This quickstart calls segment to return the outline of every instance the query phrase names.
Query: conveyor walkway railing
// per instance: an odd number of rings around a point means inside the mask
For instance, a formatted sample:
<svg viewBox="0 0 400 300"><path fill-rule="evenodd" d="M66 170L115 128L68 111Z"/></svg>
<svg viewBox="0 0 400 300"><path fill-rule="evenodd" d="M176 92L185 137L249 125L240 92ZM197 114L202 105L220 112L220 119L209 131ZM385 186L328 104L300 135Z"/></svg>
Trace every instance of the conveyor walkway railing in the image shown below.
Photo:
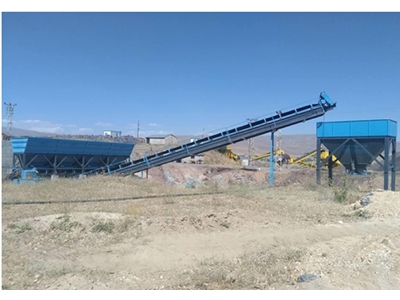
<svg viewBox="0 0 400 300"><path fill-rule="evenodd" d="M334 104L325 92L322 92L317 103L304 106L284 112L279 111L273 116L253 121L241 126L223 131L203 138L150 155L145 155L141 158L130 162L125 161L113 164L99 169L84 173L82 175L87 175L95 173L114 174L114 173L125 174L131 174L139 172L190 156L204 152L271 132L316 118L322 116L328 111L336 107L336 101Z"/></svg>

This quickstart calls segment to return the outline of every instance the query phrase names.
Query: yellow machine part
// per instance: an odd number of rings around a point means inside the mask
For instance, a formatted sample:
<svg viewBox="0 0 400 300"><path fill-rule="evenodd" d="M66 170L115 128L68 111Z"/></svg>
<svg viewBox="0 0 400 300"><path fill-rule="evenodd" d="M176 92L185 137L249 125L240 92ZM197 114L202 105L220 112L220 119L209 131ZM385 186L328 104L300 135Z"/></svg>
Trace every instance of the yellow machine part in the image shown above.
<svg viewBox="0 0 400 300"><path fill-rule="evenodd" d="M329 154L329 152L325 150L321 150L320 158L321 160L322 161L328 158ZM337 159L334 155L332 155L332 159L333 163L332 167L337 167L341 165L340 161L338 160ZM324 163L327 165L328 163L328 161Z"/></svg>
<svg viewBox="0 0 400 300"><path fill-rule="evenodd" d="M267 158L271 156L270 152L254 157L253 159L252 157L252 161L258 160L263 158ZM282 155L284 154L284 150L275 150L274 153L274 155Z"/></svg>
<svg viewBox="0 0 400 300"><path fill-rule="evenodd" d="M226 147L226 155L227 157L236 161L240 159L239 156L232 152L232 148L230 147Z"/></svg>
<svg viewBox="0 0 400 300"><path fill-rule="evenodd" d="M301 165L303 161L304 163L304 160L310 157L315 155L318 152L315 150L312 151L296 159L292 159L292 157L289 162L291 164L300 163Z"/></svg>
<svg viewBox="0 0 400 300"><path fill-rule="evenodd" d="M289 164L300 164L309 167L315 168L317 166L316 165L305 160L311 157L316 155L317 151L318 150L314 150L298 158L294 159L295 158L291 158L286 162ZM232 159L237 160L240 158L237 155L233 153L231 147L227 147L226 150L226 156ZM321 149L320 156L321 161L323 161L329 156L329 152L327 150ZM261 159L270 157L271 153L272 152L269 152L255 157L251 159L253 161ZM333 168L337 167L341 165L340 161L334 156L332 154ZM284 150L274 150L274 155L283 155L285 154ZM325 166L327 166L329 161L325 161Z"/></svg>
<svg viewBox="0 0 400 300"><path fill-rule="evenodd" d="M301 157L296 159L292 159L292 157L289 161L289 164L301 164L310 167L316 167L315 164L310 163L304 160L306 160L306 159L315 155L316 155L317 151L318 150L315 150L308 153ZM320 156L320 160L323 161L328 158L329 154L329 152L327 150L321 149ZM332 154L332 159L333 163L332 167L334 168L340 166L341 164L339 160L333 155ZM326 161L325 163L326 167L328 165L328 161Z"/></svg>

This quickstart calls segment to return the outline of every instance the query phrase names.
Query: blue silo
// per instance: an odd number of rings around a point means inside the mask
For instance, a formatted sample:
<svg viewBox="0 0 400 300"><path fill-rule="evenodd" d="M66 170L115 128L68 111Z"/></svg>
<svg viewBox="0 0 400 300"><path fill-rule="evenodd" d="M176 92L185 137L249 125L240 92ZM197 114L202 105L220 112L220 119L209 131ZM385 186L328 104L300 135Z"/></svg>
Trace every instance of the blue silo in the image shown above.
<svg viewBox="0 0 400 300"><path fill-rule="evenodd" d="M390 171L392 176L391 189L395 191L395 169L397 126L397 122L389 119L380 119L378 120L356 120L352 121L320 122L317 123L317 150L323 144L330 152L330 156L334 155L343 165L346 169L346 172L350 174L366 174L368 166L375 161L384 169L384 189L388 190L389 175ZM321 163L318 159L319 155L317 155L317 183L320 183L320 169ZM384 160L383 165L377 158L379 157ZM332 179L332 172L330 172L330 179Z"/></svg>

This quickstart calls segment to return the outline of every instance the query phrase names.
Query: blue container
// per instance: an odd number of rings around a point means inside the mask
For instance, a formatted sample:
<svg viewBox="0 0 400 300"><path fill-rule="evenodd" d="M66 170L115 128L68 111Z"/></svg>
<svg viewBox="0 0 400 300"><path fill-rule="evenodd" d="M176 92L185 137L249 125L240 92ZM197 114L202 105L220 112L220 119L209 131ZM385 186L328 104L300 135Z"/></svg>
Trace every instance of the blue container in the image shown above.
<svg viewBox="0 0 400 300"><path fill-rule="evenodd" d="M392 120L386 119L379 120L368 120L348 121L326 122L317 122L317 138L327 138L350 137L397 137L397 122Z"/></svg>
<svg viewBox="0 0 400 300"><path fill-rule="evenodd" d="M328 122L317 122L317 137L331 153L333 153L344 166L348 172L353 173L364 174L371 163L385 150L385 138L392 138L397 136L397 122L392 120L372 120L350 121Z"/></svg>
<svg viewBox="0 0 400 300"><path fill-rule="evenodd" d="M11 142L14 155L18 160L23 169L27 169L36 168L39 173L61 173L65 174L74 173L79 173L104 167L112 163L123 161L129 159L134 148L134 144L77 140L59 139L31 137L25 138L12 138Z"/></svg>
<svg viewBox="0 0 400 300"><path fill-rule="evenodd" d="M55 154L88 155L100 155L129 157L134 147L134 144L90 141L79 140L57 139L33 137L29 137L25 138L11 138L13 153L38 154Z"/></svg>

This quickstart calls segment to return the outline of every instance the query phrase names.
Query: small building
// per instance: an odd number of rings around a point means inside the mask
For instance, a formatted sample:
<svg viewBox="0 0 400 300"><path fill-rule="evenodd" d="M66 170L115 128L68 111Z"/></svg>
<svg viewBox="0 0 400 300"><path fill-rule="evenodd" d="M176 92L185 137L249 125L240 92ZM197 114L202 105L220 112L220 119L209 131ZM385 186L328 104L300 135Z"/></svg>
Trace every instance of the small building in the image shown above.
<svg viewBox="0 0 400 300"><path fill-rule="evenodd" d="M117 137L123 136L122 135L122 131L115 131L109 130L105 130L103 133L104 136Z"/></svg>
<svg viewBox="0 0 400 300"><path fill-rule="evenodd" d="M172 134L168 134L164 135L154 135L147 137L146 138L146 142L147 144L156 145L169 145L174 144L178 142L178 138Z"/></svg>

